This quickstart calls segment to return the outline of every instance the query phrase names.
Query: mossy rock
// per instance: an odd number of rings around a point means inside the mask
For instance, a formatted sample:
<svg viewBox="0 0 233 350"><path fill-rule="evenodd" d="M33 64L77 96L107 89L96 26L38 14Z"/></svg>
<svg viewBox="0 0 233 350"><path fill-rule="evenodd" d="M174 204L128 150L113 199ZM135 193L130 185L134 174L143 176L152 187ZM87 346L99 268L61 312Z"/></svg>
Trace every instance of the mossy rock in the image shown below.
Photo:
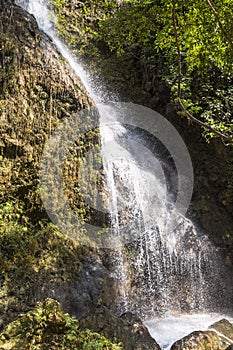
<svg viewBox="0 0 233 350"><path fill-rule="evenodd" d="M160 346L156 342L151 336L148 330L140 319L135 315L130 312L125 313L118 317L115 315L108 309L102 306L103 307L98 308L91 314L84 318L80 322L80 327L85 328L85 327L90 328L97 332L100 332L104 335L111 340L117 339L122 344L125 350L161 350Z"/></svg>
<svg viewBox="0 0 233 350"><path fill-rule="evenodd" d="M15 349L23 350L36 349L40 350L57 349L68 349L99 350L103 349L110 350L118 350L122 349L121 347L108 341L104 336L86 329L87 330L80 330L78 326L77 320L62 312L61 308L58 302L52 299L46 299L43 303L39 303L34 309L10 324L4 329L0 335L0 346L2 350L5 349L11 350Z"/></svg>
<svg viewBox="0 0 233 350"><path fill-rule="evenodd" d="M82 159L89 150L99 144L98 115L93 102L79 78L60 54L49 38L40 31L34 18L25 11L8 0L0 2L0 20L2 24L0 30L0 108L1 120L0 129L1 133L0 156L1 169L0 174L0 180L1 202L8 202L12 197L15 203L23 202L28 215L34 222L46 217L39 192L39 172L41 159L45 144L55 129L71 116L77 119L76 128L81 134L84 127L87 132L76 140L72 152L67 158L65 165L65 172L72 174L65 178L65 185L68 198L74 204L74 208L84 220L91 220L89 210L77 186L76 191L73 191L73 182L78 183L78 163L76 159Z"/></svg>
<svg viewBox="0 0 233 350"><path fill-rule="evenodd" d="M227 320L223 319L215 323L209 327L209 330L205 331L197 331L193 332L182 339L177 341L172 345L171 350L187 350L191 349L198 350L224 350L233 343L233 324Z"/></svg>
<svg viewBox="0 0 233 350"><path fill-rule="evenodd" d="M226 337L232 340L233 343L233 324L227 320L225 319L223 319L217 322L216 322L209 327L210 329L214 329L215 330Z"/></svg>

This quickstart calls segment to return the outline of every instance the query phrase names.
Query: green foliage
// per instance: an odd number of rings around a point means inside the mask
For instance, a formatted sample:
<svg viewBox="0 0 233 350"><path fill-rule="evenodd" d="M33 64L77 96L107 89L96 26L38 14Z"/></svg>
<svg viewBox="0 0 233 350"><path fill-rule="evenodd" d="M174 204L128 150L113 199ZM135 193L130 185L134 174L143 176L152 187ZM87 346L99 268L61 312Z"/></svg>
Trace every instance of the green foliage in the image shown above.
<svg viewBox="0 0 233 350"><path fill-rule="evenodd" d="M28 215L24 205L15 199L0 205L0 262L1 272L6 278L8 274L14 273L15 279L15 285L23 282L15 278L23 272L25 276L39 269L46 279L49 269L53 273L60 274L60 269L65 267L67 275L72 275L73 271L71 262L75 261L79 262L79 258L84 254L86 254L85 247L80 247L65 236L60 233L57 227L46 219L39 221L35 224Z"/></svg>
<svg viewBox="0 0 233 350"><path fill-rule="evenodd" d="M0 262L1 270L5 272L15 268L15 264L24 265L30 263L34 260L33 254L37 245L33 239L31 235L31 225L29 224L27 216L24 215L24 211L22 206L19 206L12 201L1 204L0 209Z"/></svg>
<svg viewBox="0 0 233 350"><path fill-rule="evenodd" d="M217 12L219 22L206 1L163 0L159 1L147 0L143 1L129 0L112 15L111 13L99 23L99 37L107 42L109 49L120 55L130 51L132 55L149 58L158 56L163 57L164 66L160 76L171 86L174 101L178 93L178 56L174 25L174 10L175 14L176 27L181 58L181 83L182 98L187 110L215 129L227 136L232 135L233 128L232 103L233 73L233 47L230 43L232 39L233 0L215 1L214 6ZM208 132L207 137L215 137L214 133ZM230 37L229 42L226 38Z"/></svg>
<svg viewBox="0 0 233 350"><path fill-rule="evenodd" d="M69 44L73 51L79 55L88 56L99 56L99 50L96 44L99 39L98 27L98 23L106 17L107 13L113 13L115 10L116 1L114 0L103 1L93 0L84 1L84 0L79 1L65 0L50 0L55 11L57 18L56 24L58 31L63 39Z"/></svg>
<svg viewBox="0 0 233 350"><path fill-rule="evenodd" d="M36 308L9 325L6 328L0 335L0 345L8 349L32 349L36 350L59 349L68 349L73 350L77 349L90 350L120 350L121 347L112 343L103 336L87 329L83 330L79 329L78 324L76 319L68 315L63 313L58 302L51 299L46 299L43 303L39 303Z"/></svg>
<svg viewBox="0 0 233 350"><path fill-rule="evenodd" d="M53 0L53 2L54 6L58 9L62 8L65 4L65 0Z"/></svg>

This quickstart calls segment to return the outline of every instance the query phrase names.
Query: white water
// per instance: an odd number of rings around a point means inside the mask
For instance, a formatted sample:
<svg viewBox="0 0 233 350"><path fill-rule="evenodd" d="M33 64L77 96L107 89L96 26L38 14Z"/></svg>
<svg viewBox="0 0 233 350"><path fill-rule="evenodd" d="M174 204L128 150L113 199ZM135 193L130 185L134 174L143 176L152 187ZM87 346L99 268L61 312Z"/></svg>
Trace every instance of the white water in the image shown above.
<svg viewBox="0 0 233 350"><path fill-rule="evenodd" d="M149 151L145 149L143 154L138 151L137 144L133 138L128 144L124 141L130 133L126 128L117 122L117 118L114 107L99 105L103 149L108 150L104 152L103 162L109 194L109 209L111 216L111 225L118 238L122 240L122 231L128 230L126 237L131 237L130 243L122 241L118 246L118 250L112 253L112 274L119 282L119 294L118 307L120 311L131 310L137 312L144 317L176 311L204 310L214 308L225 294L224 287L224 280L219 280L219 272L217 253L206 237L200 237L192 222L177 214L180 224L172 233L167 229L168 201L166 182L160 180L164 178L164 171L160 161ZM41 29L48 34L60 52L80 78L93 99L98 104L102 102L103 96L101 89L95 87L88 74L72 55L64 44L56 35L49 10L47 8L47 2L42 0L18 0L17 3L34 15ZM206 327L215 319L213 314L203 315L182 315L176 318L172 316L152 320L146 323L158 342L162 344L167 349L173 341L200 327ZM106 115L108 122L106 126Z"/></svg>
<svg viewBox="0 0 233 350"><path fill-rule="evenodd" d="M170 315L166 317L162 318L156 318L149 320L145 323L149 330L151 335L164 350L169 350L172 345L176 341L184 337L194 331L204 331L208 329L212 324L224 318L230 320L228 321L233 322L233 318L229 316L214 313L210 314L184 314L176 316Z"/></svg>
<svg viewBox="0 0 233 350"><path fill-rule="evenodd" d="M100 102L100 94L96 94L92 86L91 79L90 75L84 69L80 63L75 59L69 51L65 44L59 39L54 30L54 25L56 21L55 15L48 9L48 1L42 0L15 0L16 4L24 8L24 9L35 17L39 27L49 36L61 54L67 61L80 78L86 89L97 103Z"/></svg>

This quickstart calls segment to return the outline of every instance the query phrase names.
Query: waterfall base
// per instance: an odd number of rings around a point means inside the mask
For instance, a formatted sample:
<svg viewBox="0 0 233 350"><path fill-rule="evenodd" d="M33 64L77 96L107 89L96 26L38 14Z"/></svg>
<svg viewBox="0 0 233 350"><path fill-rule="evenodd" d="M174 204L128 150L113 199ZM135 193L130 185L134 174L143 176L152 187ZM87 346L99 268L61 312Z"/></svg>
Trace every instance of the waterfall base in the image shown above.
<svg viewBox="0 0 233 350"><path fill-rule="evenodd" d="M154 318L146 321L145 323L152 337L156 340L163 350L169 350L174 342L186 336L192 332L197 331L205 331L214 323L224 318L228 319L231 322L233 322L233 316L228 316L216 313L212 313L208 314L191 314L169 315L162 318Z"/></svg>

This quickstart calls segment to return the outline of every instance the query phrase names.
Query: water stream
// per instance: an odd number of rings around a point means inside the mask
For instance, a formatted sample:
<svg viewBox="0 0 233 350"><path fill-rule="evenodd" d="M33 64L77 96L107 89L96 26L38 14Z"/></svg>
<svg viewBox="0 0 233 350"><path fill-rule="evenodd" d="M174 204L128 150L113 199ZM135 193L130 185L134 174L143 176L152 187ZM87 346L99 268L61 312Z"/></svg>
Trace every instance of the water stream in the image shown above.
<svg viewBox="0 0 233 350"><path fill-rule="evenodd" d="M116 311L121 312L128 310L136 312L145 319L156 315L160 317L146 323L158 342L167 349L173 341L198 327L204 327L217 317L210 315L211 311L220 311L230 304L230 292L225 285L225 272L216 248L212 245L206 236L197 231L192 222L177 212L177 220L178 224L174 230L170 231L167 223L168 211L174 200L175 192L170 191L164 176L164 166L160 164L167 161L154 155L159 152L160 147L146 134L138 134L117 121L117 112L111 104L103 104L103 95L91 80L89 75L72 55L66 46L58 37L54 29L53 17L47 6L47 1L39 0L17 0L16 3L23 7L30 13L34 15L40 28L49 36L62 55L81 79L88 92L99 107L100 117L100 124L103 152L103 163L109 197L108 208L110 213L112 229L119 238L118 249L110 253L111 259L110 267L112 274L119 282L119 297L116 303ZM162 315L174 312L201 312L208 311L208 316L194 316L185 314L178 319L172 316L161 318ZM170 180L176 178L176 172L172 164L166 164L168 173L173 174ZM131 239L122 241L122 230L126 230ZM105 151L110 142L113 153ZM146 146L142 155L141 149L143 142ZM110 121L106 126L106 116L110 117ZM137 148L140 142L140 150Z"/></svg>

